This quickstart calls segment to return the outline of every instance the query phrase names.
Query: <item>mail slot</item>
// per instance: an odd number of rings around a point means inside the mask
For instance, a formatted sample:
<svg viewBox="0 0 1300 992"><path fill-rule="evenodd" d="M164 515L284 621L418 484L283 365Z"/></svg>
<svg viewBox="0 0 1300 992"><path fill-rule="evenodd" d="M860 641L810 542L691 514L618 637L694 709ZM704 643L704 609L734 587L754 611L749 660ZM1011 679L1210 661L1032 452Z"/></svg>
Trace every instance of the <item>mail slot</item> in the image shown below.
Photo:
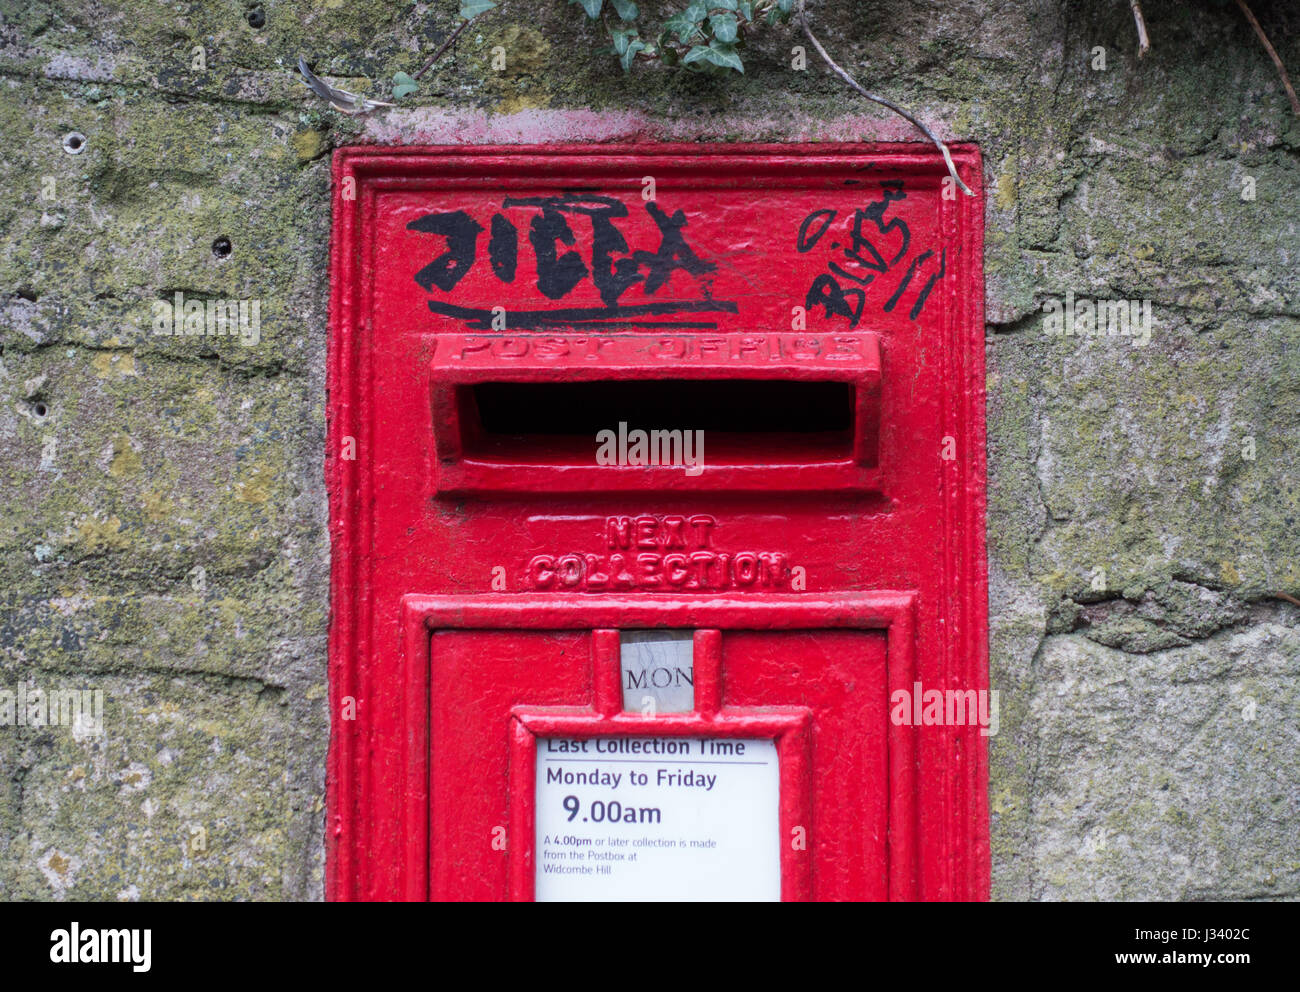
<svg viewBox="0 0 1300 992"><path fill-rule="evenodd" d="M876 334L839 334L827 343L830 354L808 354L802 359L753 357L747 351L728 359L709 358L676 368L664 356L665 342L630 335L571 347L554 336L547 339L556 353L544 357L501 358L500 346L533 344L512 338L448 335L439 340L430 378L433 384L433 432L437 465L434 487L438 492L641 492L679 488L685 471L692 490L869 489L876 481L880 355ZM617 455L620 423L647 432L645 465L626 457L626 429L623 456L599 465L597 437L611 430ZM655 430L673 435L664 439L683 453L682 431L694 431L708 446L692 464L648 449ZM731 339L719 339L718 347L732 346Z"/></svg>
<svg viewBox="0 0 1300 992"><path fill-rule="evenodd" d="M980 164L976 148L956 147L954 159L975 198L956 192L942 158L916 146L638 146L348 149L335 154L327 457L333 559L330 683L332 721L327 810L327 891L336 900L920 900L988 897L986 738L997 729L988 712Z"/></svg>

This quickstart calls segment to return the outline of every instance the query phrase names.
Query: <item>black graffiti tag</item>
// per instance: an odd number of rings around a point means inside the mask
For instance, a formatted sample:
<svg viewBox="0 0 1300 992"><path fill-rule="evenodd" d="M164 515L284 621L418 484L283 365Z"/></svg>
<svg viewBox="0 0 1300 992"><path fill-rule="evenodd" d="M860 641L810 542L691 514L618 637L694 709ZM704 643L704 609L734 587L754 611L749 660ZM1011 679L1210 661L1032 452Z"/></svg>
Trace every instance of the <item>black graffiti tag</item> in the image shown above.
<svg viewBox="0 0 1300 992"><path fill-rule="evenodd" d="M629 207L616 197L572 190L559 195L504 198L501 210L525 208L537 211L529 220L527 237L536 263L538 293L547 300L561 301L590 277L604 306L514 310L505 315L506 328L583 324L713 327L717 324L705 321L645 321L648 317L691 312L738 312L735 302L711 299L706 291L701 299L664 301L628 306L619 300L633 286L641 283L644 294L654 296L678 269L696 278L715 270L715 264L700 258L685 240L686 217L681 209L669 215L651 200L644 205L659 234L658 249L632 251L616 222L629 217ZM416 273L415 280L424 290L450 292L476 264L478 238L485 228L465 212L460 210L426 215L408 224L408 229L445 237L445 250ZM500 211L491 217L488 256L493 275L503 283L513 283L518 267L519 229ZM473 327L485 329L492 317L491 308L463 306L435 299L428 304L433 312L470 320ZM583 257L579 240L585 228L590 230L589 264ZM576 229L571 220L585 219Z"/></svg>
<svg viewBox="0 0 1300 992"><path fill-rule="evenodd" d="M435 286L444 291L449 291L464 277L475 261L477 236L484 228L466 213L459 211L426 215L408 224L408 229L440 235L446 238L446 251L421 269L415 275L415 281L426 290L430 290Z"/></svg>
<svg viewBox="0 0 1300 992"><path fill-rule="evenodd" d="M839 252L843 261L832 259L827 264L828 271L815 276L804 302L808 311L821 306L825 317L843 317L855 328L862 317L868 297L867 289L879 277L891 273L907 254L911 245L911 232L905 221L898 217L885 218L892 203L907 199L902 180L882 181L880 199L854 211L849 229L848 244ZM824 208L813 211L804 218L796 237L796 249L800 254L812 251L831 227L839 213L835 209ZM893 292L881 306L883 312L892 312L920 268L934 258L934 250L927 250L912 260ZM941 249L937 268L918 293L909 315L912 320L919 316L934 285L946 272L946 249Z"/></svg>

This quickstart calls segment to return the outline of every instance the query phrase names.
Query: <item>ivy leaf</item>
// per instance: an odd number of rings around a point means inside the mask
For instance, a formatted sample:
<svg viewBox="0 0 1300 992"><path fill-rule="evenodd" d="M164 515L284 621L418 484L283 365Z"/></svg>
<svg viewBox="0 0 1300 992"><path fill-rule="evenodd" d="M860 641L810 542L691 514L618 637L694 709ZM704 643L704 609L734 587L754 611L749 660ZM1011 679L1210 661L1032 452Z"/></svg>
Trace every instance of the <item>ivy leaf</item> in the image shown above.
<svg viewBox="0 0 1300 992"><path fill-rule="evenodd" d="M707 9L703 3L696 3L665 21L663 27L666 32L674 32L681 44L687 44L696 34L699 29L699 25L707 14Z"/></svg>
<svg viewBox="0 0 1300 992"><path fill-rule="evenodd" d="M707 59L710 49L706 46L694 45L681 60L683 65L690 65L698 63Z"/></svg>
<svg viewBox="0 0 1300 992"><path fill-rule="evenodd" d="M715 14L709 17L709 23L713 34L717 41L726 44L733 44L737 38L738 25L736 17L731 14Z"/></svg>
<svg viewBox="0 0 1300 992"><path fill-rule="evenodd" d="M687 43L696 32L696 23L689 18L686 12L680 12L665 21L663 27L664 34L675 34L681 44Z"/></svg>
<svg viewBox="0 0 1300 992"><path fill-rule="evenodd" d="M777 3L770 7L767 14L766 20L769 25L775 25L778 21L783 22L788 22L791 18L794 7L794 0L777 0Z"/></svg>
<svg viewBox="0 0 1300 992"><path fill-rule="evenodd" d="M589 18L594 20L599 17L603 2L603 0L571 0L571 2L577 2L583 9Z"/></svg>
<svg viewBox="0 0 1300 992"><path fill-rule="evenodd" d="M621 60L622 66L625 72L629 71L633 60L638 52L646 48L646 45L638 39L630 42L625 50L622 54Z"/></svg>
<svg viewBox="0 0 1300 992"><path fill-rule="evenodd" d="M624 21L634 21L638 15L638 9L636 4L630 0L611 0L619 18Z"/></svg>
<svg viewBox="0 0 1300 992"><path fill-rule="evenodd" d="M461 0L460 5L460 16L465 19L469 20L497 6L495 0Z"/></svg>
<svg viewBox="0 0 1300 992"><path fill-rule="evenodd" d="M753 21L753 13L752 4L747 0L740 0L739 7L739 11L742 18L747 21Z"/></svg>
<svg viewBox="0 0 1300 992"><path fill-rule="evenodd" d="M735 12L738 8L738 0L710 0L710 6L713 8L718 8Z"/></svg>
<svg viewBox="0 0 1300 992"><path fill-rule="evenodd" d="M733 45L711 42L709 47L705 49L703 57L710 63L720 67L734 69L744 74L743 64Z"/></svg>
<svg viewBox="0 0 1300 992"><path fill-rule="evenodd" d="M399 99L409 94L418 90L418 83L408 74L404 72L397 72L393 77L393 81L392 94L395 99Z"/></svg>
<svg viewBox="0 0 1300 992"><path fill-rule="evenodd" d="M625 54L632 39L637 38L637 32L636 28L625 28L611 27L610 32L614 45L615 53L621 56Z"/></svg>

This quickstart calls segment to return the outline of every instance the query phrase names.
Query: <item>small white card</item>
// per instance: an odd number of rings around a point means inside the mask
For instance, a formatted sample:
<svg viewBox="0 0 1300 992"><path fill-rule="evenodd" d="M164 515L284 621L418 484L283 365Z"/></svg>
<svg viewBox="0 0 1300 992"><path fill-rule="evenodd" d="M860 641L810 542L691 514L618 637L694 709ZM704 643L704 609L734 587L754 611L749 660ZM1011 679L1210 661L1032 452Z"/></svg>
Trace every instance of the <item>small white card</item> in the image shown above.
<svg viewBox="0 0 1300 992"><path fill-rule="evenodd" d="M540 738L537 743L536 782L535 898L539 901L777 901L780 894L779 766L773 740L661 737L640 738Z"/></svg>
<svg viewBox="0 0 1300 992"><path fill-rule="evenodd" d="M626 711L650 715L661 713L687 713L694 709L693 631L656 630L621 632L620 646L623 707Z"/></svg>

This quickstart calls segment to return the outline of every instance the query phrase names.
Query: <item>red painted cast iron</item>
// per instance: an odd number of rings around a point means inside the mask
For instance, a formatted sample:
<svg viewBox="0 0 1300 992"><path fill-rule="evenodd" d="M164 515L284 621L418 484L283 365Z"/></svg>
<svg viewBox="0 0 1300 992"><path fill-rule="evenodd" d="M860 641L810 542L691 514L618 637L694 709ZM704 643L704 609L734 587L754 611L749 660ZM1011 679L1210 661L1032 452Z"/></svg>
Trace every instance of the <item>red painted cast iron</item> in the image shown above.
<svg viewBox="0 0 1300 992"><path fill-rule="evenodd" d="M989 885L985 738L974 725L914 726L890 720L892 694L915 688L987 690L981 167L976 149L958 146L954 157L973 198L954 190L939 155L918 145L350 148L335 154L327 462L333 556L330 668L332 728L328 786L328 896L333 899L529 899L533 891L533 760L539 736L773 737L779 745L782 838L803 827L807 848L783 843L780 886L784 899L984 899ZM695 630L695 713L653 716L621 711L617 631L656 627ZM634 430L702 431L698 465L638 463ZM620 436L614 465L598 459L598 432Z"/></svg>

